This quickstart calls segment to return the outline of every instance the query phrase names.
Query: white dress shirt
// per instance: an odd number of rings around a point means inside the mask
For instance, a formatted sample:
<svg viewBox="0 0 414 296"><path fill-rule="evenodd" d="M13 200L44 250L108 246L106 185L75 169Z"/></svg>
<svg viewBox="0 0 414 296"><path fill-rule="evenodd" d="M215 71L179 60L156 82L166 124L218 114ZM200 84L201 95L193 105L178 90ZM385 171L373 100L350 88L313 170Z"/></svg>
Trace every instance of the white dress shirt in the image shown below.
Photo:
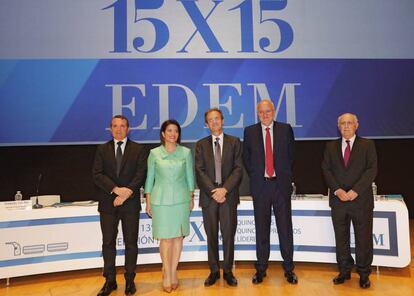
<svg viewBox="0 0 414 296"><path fill-rule="evenodd" d="M127 139L127 137L123 139L124 140L119 141L115 139L114 140L114 148L115 158L116 156L116 152L118 147L117 143L122 141L124 143L121 146L122 153L123 155L125 150Z"/></svg>
<svg viewBox="0 0 414 296"><path fill-rule="evenodd" d="M342 156L344 157L345 150L347 146L346 139L344 138L342 138ZM356 137L356 135L353 136L353 137L349 139L350 143L350 146L352 152L353 145L355 141Z"/></svg>
<svg viewBox="0 0 414 296"><path fill-rule="evenodd" d="M224 133L222 133L218 136L211 135L212 137L212 142L213 152L215 156L215 144L216 138L219 138L220 149L221 151L221 155L223 155L223 145L224 137Z"/></svg>

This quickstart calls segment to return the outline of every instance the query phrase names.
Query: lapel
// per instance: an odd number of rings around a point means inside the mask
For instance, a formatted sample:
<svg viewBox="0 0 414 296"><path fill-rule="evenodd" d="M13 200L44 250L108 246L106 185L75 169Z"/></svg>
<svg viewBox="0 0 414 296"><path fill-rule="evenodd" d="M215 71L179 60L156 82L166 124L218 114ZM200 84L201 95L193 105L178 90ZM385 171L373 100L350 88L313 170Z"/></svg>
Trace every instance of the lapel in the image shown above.
<svg viewBox="0 0 414 296"><path fill-rule="evenodd" d="M206 153L206 159L211 161L209 162L214 164L214 156L212 136L210 136L212 135L208 136L206 143L208 147L205 149Z"/></svg>
<svg viewBox="0 0 414 296"><path fill-rule="evenodd" d="M335 152L338 157L339 161L340 159L341 164L344 169L348 169L345 167L344 160L342 150L342 137L336 141L335 148Z"/></svg>
<svg viewBox="0 0 414 296"><path fill-rule="evenodd" d="M356 158L360 147L359 142L358 135L357 137L356 135L355 140L352 146L349 162L347 168L347 169L351 167L353 162L354 162Z"/></svg>
<svg viewBox="0 0 414 296"><path fill-rule="evenodd" d="M166 150L164 145L162 144L158 147L160 147L159 152L160 156L162 159L166 159L169 155L169 154ZM178 143L176 146L176 151L178 148Z"/></svg>
<svg viewBox="0 0 414 296"><path fill-rule="evenodd" d="M265 156L264 142L263 135L262 126L260 122L259 122L256 127L256 131L257 145L259 145L261 153L260 152L260 156L263 160L264 162Z"/></svg>
<svg viewBox="0 0 414 296"><path fill-rule="evenodd" d="M122 159L120 170L120 172L121 172L123 168L130 153L129 152L131 148L131 146L129 142L130 142L129 139L127 139L125 149L123 154ZM115 162L115 169L116 167L116 160Z"/></svg>
<svg viewBox="0 0 414 296"><path fill-rule="evenodd" d="M277 148L277 144L280 143L279 139L277 138L279 135L279 133L277 133L277 126L276 122L273 122L273 145L272 149L273 155L273 161L275 164L276 156L276 151L278 150Z"/></svg>
<svg viewBox="0 0 414 296"><path fill-rule="evenodd" d="M116 175L116 160L115 155L114 140L110 141L109 140L107 147L107 152L109 156L109 158L108 158L112 166L113 170L115 173Z"/></svg>
<svg viewBox="0 0 414 296"><path fill-rule="evenodd" d="M227 163L227 158L229 157L231 148L229 145L228 140L228 136L225 134L223 134L223 139L222 148L223 146L222 153L222 170L225 163Z"/></svg>

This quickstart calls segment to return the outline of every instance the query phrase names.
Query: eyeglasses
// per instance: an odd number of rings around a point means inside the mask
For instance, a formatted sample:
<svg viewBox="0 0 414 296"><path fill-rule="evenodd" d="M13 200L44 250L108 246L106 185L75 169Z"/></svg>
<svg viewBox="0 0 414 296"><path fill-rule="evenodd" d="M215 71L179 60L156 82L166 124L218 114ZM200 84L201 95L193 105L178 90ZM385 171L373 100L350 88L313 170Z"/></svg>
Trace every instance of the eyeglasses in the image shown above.
<svg viewBox="0 0 414 296"><path fill-rule="evenodd" d="M351 121L343 121L338 124L341 126L351 126L356 124L355 122Z"/></svg>
<svg viewBox="0 0 414 296"><path fill-rule="evenodd" d="M258 111L258 114L262 115L265 114L270 114L274 111L270 110L266 110L262 111Z"/></svg>

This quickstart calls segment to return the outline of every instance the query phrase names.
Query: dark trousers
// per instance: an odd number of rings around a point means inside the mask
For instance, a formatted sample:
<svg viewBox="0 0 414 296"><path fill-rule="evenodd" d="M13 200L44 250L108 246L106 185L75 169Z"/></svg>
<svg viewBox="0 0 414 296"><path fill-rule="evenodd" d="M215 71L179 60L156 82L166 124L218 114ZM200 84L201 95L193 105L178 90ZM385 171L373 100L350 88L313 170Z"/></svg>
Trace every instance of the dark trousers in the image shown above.
<svg viewBox="0 0 414 296"><path fill-rule="evenodd" d="M286 272L293 271L294 267L293 260L293 237L292 220L291 201L290 196L288 197L282 195L275 180L271 181L266 181L263 187L261 194L253 197L256 237L256 252L257 258L256 267L257 271L263 272L267 270L270 251L270 245L271 213L272 207L275 217L278 234L280 250L283 261L282 266Z"/></svg>
<svg viewBox="0 0 414 296"><path fill-rule="evenodd" d="M208 254L208 259L210 270L213 272L218 272L220 268L219 263L219 245L218 238L219 226L223 241L223 248L224 254L223 269L225 273L232 271L232 269L234 258L234 239L237 226L237 205L232 205L226 202L222 203L218 203L214 201L211 201L208 207L203 207L202 210L205 231L207 236Z"/></svg>
<svg viewBox="0 0 414 296"><path fill-rule="evenodd" d="M139 216L139 212L125 212L117 211L114 213L100 213L100 222L103 238L102 251L104 262L104 268L103 275L108 279L106 280L114 281L116 276L115 262L116 258L116 240L118 232L118 227L119 221L121 221L125 248L125 278L129 280L133 280L135 276L135 271L138 252L138 238Z"/></svg>
<svg viewBox="0 0 414 296"><path fill-rule="evenodd" d="M360 208L356 202L348 202L332 208L331 210L336 242L336 255L339 271L345 273L351 272L354 262L354 261L351 255L350 238L350 226L352 222L355 234L355 248L357 271L361 276L368 276L371 271L371 266L373 258L373 240L372 236L373 230L373 210L368 210Z"/></svg>

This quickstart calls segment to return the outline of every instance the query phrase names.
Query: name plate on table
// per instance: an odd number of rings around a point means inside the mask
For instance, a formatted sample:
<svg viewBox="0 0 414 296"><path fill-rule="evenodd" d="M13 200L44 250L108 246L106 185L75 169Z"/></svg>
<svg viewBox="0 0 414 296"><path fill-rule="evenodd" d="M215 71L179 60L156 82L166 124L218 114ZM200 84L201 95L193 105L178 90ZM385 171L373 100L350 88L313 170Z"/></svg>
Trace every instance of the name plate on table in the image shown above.
<svg viewBox="0 0 414 296"><path fill-rule="evenodd" d="M10 201L0 202L0 210L32 210L32 201L30 200L22 200L20 201Z"/></svg>

